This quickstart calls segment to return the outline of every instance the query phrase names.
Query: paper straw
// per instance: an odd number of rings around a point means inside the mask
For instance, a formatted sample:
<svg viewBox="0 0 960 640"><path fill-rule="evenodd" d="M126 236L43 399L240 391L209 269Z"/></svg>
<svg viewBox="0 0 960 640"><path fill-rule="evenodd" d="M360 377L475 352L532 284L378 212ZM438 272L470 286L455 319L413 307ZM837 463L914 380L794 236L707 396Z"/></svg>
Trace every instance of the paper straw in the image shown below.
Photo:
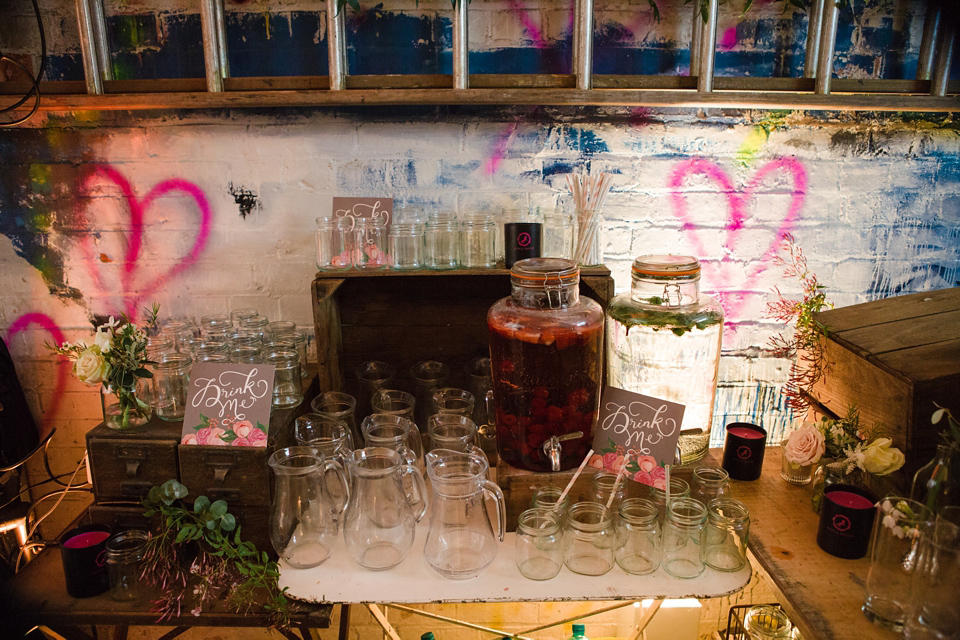
<svg viewBox="0 0 960 640"><path fill-rule="evenodd" d="M591 448L578 468L559 497L555 508L559 508L559 506L563 501L573 486L576 480L595 451Z"/></svg>
<svg viewBox="0 0 960 640"><path fill-rule="evenodd" d="M630 457L629 451L624 458L623 463L618 473L606 504L606 509L610 509L614 500L618 487L626 469L627 463Z"/></svg>
<svg viewBox="0 0 960 640"><path fill-rule="evenodd" d="M669 509L670 497L670 469L671 465L667 464L665 466L665 497L665 509Z"/></svg>

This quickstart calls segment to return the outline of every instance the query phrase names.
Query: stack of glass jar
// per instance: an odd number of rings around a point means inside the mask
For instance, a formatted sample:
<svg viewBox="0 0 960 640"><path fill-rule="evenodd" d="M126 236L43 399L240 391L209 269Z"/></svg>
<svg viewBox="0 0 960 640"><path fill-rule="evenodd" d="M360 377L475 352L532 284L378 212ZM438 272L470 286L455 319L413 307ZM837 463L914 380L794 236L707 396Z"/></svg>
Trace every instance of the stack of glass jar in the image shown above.
<svg viewBox="0 0 960 640"><path fill-rule="evenodd" d="M472 211L458 214L448 210L425 211L399 205L394 208L392 221L388 225L384 219L322 217L317 219L317 265L320 270L369 269L420 269L493 268L503 260L503 223L517 220L540 222L543 226L541 256L572 258L575 235L572 213L557 210L541 214L539 207L528 212L510 208L501 212L487 211Z"/></svg>
<svg viewBox="0 0 960 640"><path fill-rule="evenodd" d="M694 494L702 497L706 502L689 497L691 489L688 483L677 484L668 502L664 491L646 486L647 498L621 498L617 507L608 508L601 498L610 496L610 484L605 477L594 483L598 502L580 502L570 506L566 497L558 504L561 491L555 487L542 487L535 490L531 508L520 515L516 539L516 560L520 573L530 579L545 580L556 576L564 565L573 572L584 575L603 575L617 565L627 573L639 575L651 573L661 567L671 576L688 579L697 577L708 567L720 571L738 571L745 565L749 526L749 512L743 504L729 497L729 485L703 467L694 478ZM614 495L613 504L617 504L618 495Z"/></svg>
<svg viewBox="0 0 960 640"><path fill-rule="evenodd" d="M271 364L276 366L274 404L277 408L294 406L302 400L301 381L307 374L307 334L297 329L295 323L288 321L271 321L253 308L235 309L228 314L213 314L202 316L198 324L194 315L174 315L162 321L157 335L148 338L147 358L155 364L148 367L154 375L151 401L159 418L170 421L178 421L183 419L191 366L195 363L210 362L216 363Z"/></svg>

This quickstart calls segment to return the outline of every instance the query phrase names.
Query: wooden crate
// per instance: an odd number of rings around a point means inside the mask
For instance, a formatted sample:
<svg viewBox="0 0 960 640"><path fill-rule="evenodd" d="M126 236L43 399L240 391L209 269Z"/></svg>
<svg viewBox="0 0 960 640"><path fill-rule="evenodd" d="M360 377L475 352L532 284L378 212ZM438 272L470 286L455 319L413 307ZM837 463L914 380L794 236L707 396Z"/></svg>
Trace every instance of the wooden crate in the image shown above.
<svg viewBox="0 0 960 640"><path fill-rule="evenodd" d="M460 269L445 271L422 270L410 271L356 271L319 273L312 285L314 319L317 344L320 389L354 391L353 373L358 365L368 360L382 360L397 367L399 377L404 377L412 365L421 360L436 359L450 365L452 386L462 385L462 365L474 357L488 355L486 315L489 308L498 300L510 294L510 271L506 269ZM614 283L605 266L581 270L581 294L597 300L604 308L613 295Z"/></svg>
<svg viewBox="0 0 960 640"><path fill-rule="evenodd" d="M815 318L824 326L827 338L825 355L828 367L826 374L814 387L814 399L834 415L844 415L851 405L856 405L866 425L880 425L906 455L904 474L907 489L913 473L932 458L944 424L934 425L929 422L936 404L950 408L954 415L960 415L960 287L932 292L901 296L822 312Z"/></svg>

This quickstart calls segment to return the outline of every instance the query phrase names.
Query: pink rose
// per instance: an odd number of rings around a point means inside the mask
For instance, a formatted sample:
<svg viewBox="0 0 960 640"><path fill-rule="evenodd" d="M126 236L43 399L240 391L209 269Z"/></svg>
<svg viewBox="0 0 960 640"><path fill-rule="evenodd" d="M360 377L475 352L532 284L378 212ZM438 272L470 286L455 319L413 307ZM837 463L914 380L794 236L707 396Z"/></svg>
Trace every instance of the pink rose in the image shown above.
<svg viewBox="0 0 960 640"><path fill-rule="evenodd" d="M198 444L207 444L209 438L212 430L210 427L206 427L199 429L196 433L196 437Z"/></svg>
<svg viewBox="0 0 960 640"><path fill-rule="evenodd" d="M666 485L665 478L655 479L652 485L655 488L666 491Z"/></svg>
<svg viewBox="0 0 960 640"><path fill-rule="evenodd" d="M604 469L604 456L598 454L594 454L589 460L588 465L593 468L601 470Z"/></svg>
<svg viewBox="0 0 960 640"><path fill-rule="evenodd" d="M665 469L657 465L650 473L651 477L655 480L665 479Z"/></svg>
<svg viewBox="0 0 960 640"><path fill-rule="evenodd" d="M231 442L231 446L252 446L251 442L246 438L238 437Z"/></svg>
<svg viewBox="0 0 960 640"><path fill-rule="evenodd" d="M217 427L211 429L210 434L207 439L206 444L215 445L224 445L227 443L223 440L223 436L227 433L224 429Z"/></svg>
<svg viewBox="0 0 960 640"><path fill-rule="evenodd" d="M655 468L658 468L656 461L652 456L646 455L638 458L637 462L640 470L650 474Z"/></svg>
<svg viewBox="0 0 960 640"><path fill-rule="evenodd" d="M267 434L259 428L254 428L250 433L247 438L252 446L265 446L267 439Z"/></svg>
<svg viewBox="0 0 960 640"><path fill-rule="evenodd" d="M194 445L198 444L198 440L196 434L186 434L183 438L181 443L187 445Z"/></svg>
<svg viewBox="0 0 960 640"><path fill-rule="evenodd" d="M623 456L615 453L607 453L603 455L603 466L607 469L611 470L614 472L618 472L623 462Z"/></svg>
<svg viewBox="0 0 960 640"><path fill-rule="evenodd" d="M793 464L803 466L818 462L825 452L825 440L823 434L814 423L806 422L798 429L791 433L783 449L783 454L787 461Z"/></svg>
<svg viewBox="0 0 960 640"><path fill-rule="evenodd" d="M241 420L234 423L233 428L234 431L238 437L248 437L251 432L254 428L251 422L247 420Z"/></svg>
<svg viewBox="0 0 960 640"><path fill-rule="evenodd" d="M642 471L638 471L633 475L633 480L639 483L647 485L653 485L653 480L649 473Z"/></svg>

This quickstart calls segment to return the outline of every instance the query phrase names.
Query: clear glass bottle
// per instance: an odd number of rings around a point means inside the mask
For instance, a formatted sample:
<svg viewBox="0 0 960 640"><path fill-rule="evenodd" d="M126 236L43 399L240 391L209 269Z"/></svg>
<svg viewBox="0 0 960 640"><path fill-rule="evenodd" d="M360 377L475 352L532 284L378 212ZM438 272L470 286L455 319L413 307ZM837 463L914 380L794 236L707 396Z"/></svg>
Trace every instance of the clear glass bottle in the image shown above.
<svg viewBox="0 0 960 640"><path fill-rule="evenodd" d="M661 526L658 520L658 507L649 500L638 498L628 498L620 504L616 526L618 538L615 559L618 565L627 573L641 575L652 573L659 567L661 560Z"/></svg>
<svg viewBox="0 0 960 640"><path fill-rule="evenodd" d="M727 498L718 498L710 501L707 505L708 519L701 540L701 550L705 565L720 571L737 571L745 565L750 523L748 508L739 501Z"/></svg>
<svg viewBox="0 0 960 640"><path fill-rule="evenodd" d="M134 530L129 530L117 534L108 540L106 546L105 559L109 580L110 594L113 599L119 601L131 601L140 598L145 592L141 579L141 566L149 537L146 531Z"/></svg>
<svg viewBox="0 0 960 640"><path fill-rule="evenodd" d="M494 216L490 213L484 212L472 212L462 216L460 222L460 263L463 267L484 268L491 268L496 266L497 261L496 248L497 226Z"/></svg>
<svg viewBox="0 0 960 640"><path fill-rule="evenodd" d="M614 297L607 307L607 385L685 404L682 428L694 431L696 447L685 447L684 435L679 444L682 465L702 459L707 450L716 390L724 311L714 299L700 294L700 263L695 257L671 255L644 255L633 262L631 291Z"/></svg>
<svg viewBox="0 0 960 640"><path fill-rule="evenodd" d="M519 517L515 541L517 568L524 577L534 580L545 580L555 577L562 567L564 558L561 527L562 522L557 512L552 509L535 507L521 513Z"/></svg>
<svg viewBox="0 0 960 640"><path fill-rule="evenodd" d="M731 496L729 473L722 468L710 467L697 467L693 472L693 476L690 497L696 499L705 504L709 504L712 499Z"/></svg>
<svg viewBox="0 0 960 640"><path fill-rule="evenodd" d="M667 572L674 577L687 579L699 576L703 571L705 566L701 557L700 543L707 516L706 507L698 501L690 498L671 499L668 506L663 531L662 565Z"/></svg>
<svg viewBox="0 0 960 640"><path fill-rule="evenodd" d="M603 313L597 302L579 295L579 269L572 261L550 258L534 258L518 261L511 271L512 295L495 303L487 314L493 379L498 453L503 461L513 466L533 471L558 471L577 467L591 445L599 408Z"/></svg>
<svg viewBox="0 0 960 640"><path fill-rule="evenodd" d="M616 534L611 515L611 511L601 504L592 502L579 502L570 507L564 527L563 539L564 549L564 564L572 571L581 575L598 576L606 573L614 566L614 549L616 545Z"/></svg>
<svg viewBox="0 0 960 640"><path fill-rule="evenodd" d="M456 213L448 211L436 211L430 213L427 220L425 229L426 241L426 267L433 269L453 269L459 267L459 232Z"/></svg>

